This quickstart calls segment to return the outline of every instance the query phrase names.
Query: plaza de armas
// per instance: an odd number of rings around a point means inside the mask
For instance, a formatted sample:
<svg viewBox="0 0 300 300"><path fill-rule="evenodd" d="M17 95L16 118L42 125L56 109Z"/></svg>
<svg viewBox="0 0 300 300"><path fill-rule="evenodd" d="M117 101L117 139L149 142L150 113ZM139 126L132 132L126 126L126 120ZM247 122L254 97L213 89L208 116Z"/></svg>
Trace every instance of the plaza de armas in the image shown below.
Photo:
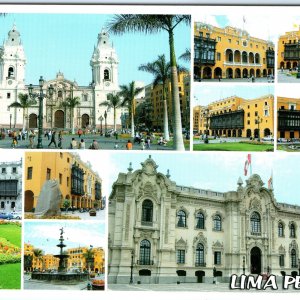
<svg viewBox="0 0 300 300"><path fill-rule="evenodd" d="M94 49L90 62L92 74L92 82L87 86L81 86L75 81L68 80L60 70L52 80L46 80L41 76L37 78L38 84L25 85L25 67L26 63L25 50L21 41L21 35L15 24L8 33L8 37L1 48L0 57L0 66L3 70L0 80L0 89L4 98L1 105L0 121L1 127L0 148L77 149L121 149L182 150L189 149L190 83L189 69L179 67L176 61L176 54L180 55L178 61L188 64L190 60L190 49L186 48L186 53L175 53L173 32L178 23L190 25L190 16L184 15L126 15L130 20L137 19L141 25L133 29L127 23L123 25L122 20L123 15L115 15L106 26L98 35L97 45ZM125 85L119 85L118 78L118 72L119 60L110 35L135 31L145 31L149 34L148 25L154 21L161 25L161 31L165 31L165 24L170 27L168 31L172 37L169 47L170 57L170 63L166 55L153 55L154 60L139 66L139 70L147 72L153 75L153 82L147 85L137 81L132 81ZM16 60L10 59L15 53L19 53ZM178 67L179 72L173 72ZM163 70L159 71L162 64ZM158 31L153 29L153 33Z"/></svg>

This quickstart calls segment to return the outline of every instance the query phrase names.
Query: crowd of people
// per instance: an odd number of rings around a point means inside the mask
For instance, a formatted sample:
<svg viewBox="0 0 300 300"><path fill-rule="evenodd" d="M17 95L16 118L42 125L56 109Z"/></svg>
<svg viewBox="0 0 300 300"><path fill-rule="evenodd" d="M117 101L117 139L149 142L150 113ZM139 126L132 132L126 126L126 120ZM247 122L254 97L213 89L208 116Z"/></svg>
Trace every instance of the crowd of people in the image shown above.
<svg viewBox="0 0 300 300"><path fill-rule="evenodd" d="M94 132L83 129L78 129L75 136L74 135L70 138L66 138L67 135L61 130L49 129L43 131L43 144L45 147L45 139L48 141L47 148L64 149L88 149L99 150L100 148L99 140L94 139L91 141L89 134L93 134ZM134 138L124 141L124 139L119 140L119 133L116 131L109 136L115 138L114 149L122 149L132 150L137 143L139 147L136 149L146 150L150 150L152 145L167 146L167 140L161 135L158 137L149 132L145 133L139 132L135 134ZM11 138L11 148L17 148L20 141L28 141L27 148L32 149L36 146L38 134L37 130L26 129L14 130L2 130L1 131L1 139L5 139L6 136ZM24 146L24 142L20 145ZM99 132L101 137L103 135ZM97 133L95 130L95 136ZM77 134L78 138L75 138Z"/></svg>

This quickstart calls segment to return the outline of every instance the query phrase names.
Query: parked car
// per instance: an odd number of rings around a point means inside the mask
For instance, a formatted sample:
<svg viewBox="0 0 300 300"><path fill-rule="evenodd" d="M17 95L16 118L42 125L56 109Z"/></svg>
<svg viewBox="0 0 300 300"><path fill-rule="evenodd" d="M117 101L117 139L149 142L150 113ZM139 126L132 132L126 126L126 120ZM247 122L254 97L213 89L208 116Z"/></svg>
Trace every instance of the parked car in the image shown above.
<svg viewBox="0 0 300 300"><path fill-rule="evenodd" d="M283 138L279 138L277 141L280 143L286 143L287 141L287 139Z"/></svg>
<svg viewBox="0 0 300 300"><path fill-rule="evenodd" d="M9 220L13 219L13 215L9 213L1 212L0 213L0 219L5 219Z"/></svg>
<svg viewBox="0 0 300 300"><path fill-rule="evenodd" d="M20 212L11 212L11 214L13 217L13 219L17 219L18 220L22 219L22 213Z"/></svg>
<svg viewBox="0 0 300 300"><path fill-rule="evenodd" d="M269 141L273 142L274 141L274 137L270 135L266 136L261 139L264 141Z"/></svg>

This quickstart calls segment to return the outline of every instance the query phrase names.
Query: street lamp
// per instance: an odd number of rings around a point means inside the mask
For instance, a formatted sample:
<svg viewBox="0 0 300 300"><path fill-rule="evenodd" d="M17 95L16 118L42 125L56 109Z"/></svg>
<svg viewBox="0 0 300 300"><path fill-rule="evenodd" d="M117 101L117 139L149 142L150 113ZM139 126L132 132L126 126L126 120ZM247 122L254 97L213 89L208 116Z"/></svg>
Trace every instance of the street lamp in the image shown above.
<svg viewBox="0 0 300 300"><path fill-rule="evenodd" d="M258 115L256 120L255 118L255 122L258 126L258 134L257 141L260 142L260 126L259 126L261 122L262 124L263 119L260 117Z"/></svg>
<svg viewBox="0 0 300 300"><path fill-rule="evenodd" d="M103 119L104 119L102 115L99 117L100 123L100 135L102 135L102 125Z"/></svg>
<svg viewBox="0 0 300 300"><path fill-rule="evenodd" d="M245 276L245 256L243 256L243 273Z"/></svg>
<svg viewBox="0 0 300 300"><path fill-rule="evenodd" d="M134 250L132 250L131 253L131 263L130 270L131 268L130 279L130 284L133 284L133 269L134 255Z"/></svg>
<svg viewBox="0 0 300 300"><path fill-rule="evenodd" d="M105 123L105 136L107 133L107 113L106 109L104 113Z"/></svg>
<svg viewBox="0 0 300 300"><path fill-rule="evenodd" d="M10 128L11 130L11 126L12 114L10 114Z"/></svg>
<svg viewBox="0 0 300 300"><path fill-rule="evenodd" d="M209 128L209 123L208 125L209 119L209 110L207 107L204 112L204 114L206 118L206 125L205 136L204 143L209 143L208 135L209 131L208 126Z"/></svg>
<svg viewBox="0 0 300 300"><path fill-rule="evenodd" d="M46 98L47 96L43 91L44 80L42 76L40 76L39 83L39 93L34 93L33 90L33 86L31 83L28 88L30 98L38 98L39 102L39 114L38 121L39 119L38 134L38 142L37 147L38 149L43 148L42 142L43 128L43 98ZM54 89L51 83L50 86L48 88L48 92L50 97L53 96Z"/></svg>

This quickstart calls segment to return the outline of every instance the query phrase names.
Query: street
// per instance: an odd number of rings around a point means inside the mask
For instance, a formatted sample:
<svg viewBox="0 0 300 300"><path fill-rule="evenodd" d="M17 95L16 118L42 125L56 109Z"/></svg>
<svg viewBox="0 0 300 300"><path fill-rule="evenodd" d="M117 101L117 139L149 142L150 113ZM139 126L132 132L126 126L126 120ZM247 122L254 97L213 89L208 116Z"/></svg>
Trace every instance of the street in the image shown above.
<svg viewBox="0 0 300 300"><path fill-rule="evenodd" d="M294 76L291 75L288 70L283 70L283 72L280 70L278 70L277 74L278 82L281 83L300 83L300 77L299 79Z"/></svg>

